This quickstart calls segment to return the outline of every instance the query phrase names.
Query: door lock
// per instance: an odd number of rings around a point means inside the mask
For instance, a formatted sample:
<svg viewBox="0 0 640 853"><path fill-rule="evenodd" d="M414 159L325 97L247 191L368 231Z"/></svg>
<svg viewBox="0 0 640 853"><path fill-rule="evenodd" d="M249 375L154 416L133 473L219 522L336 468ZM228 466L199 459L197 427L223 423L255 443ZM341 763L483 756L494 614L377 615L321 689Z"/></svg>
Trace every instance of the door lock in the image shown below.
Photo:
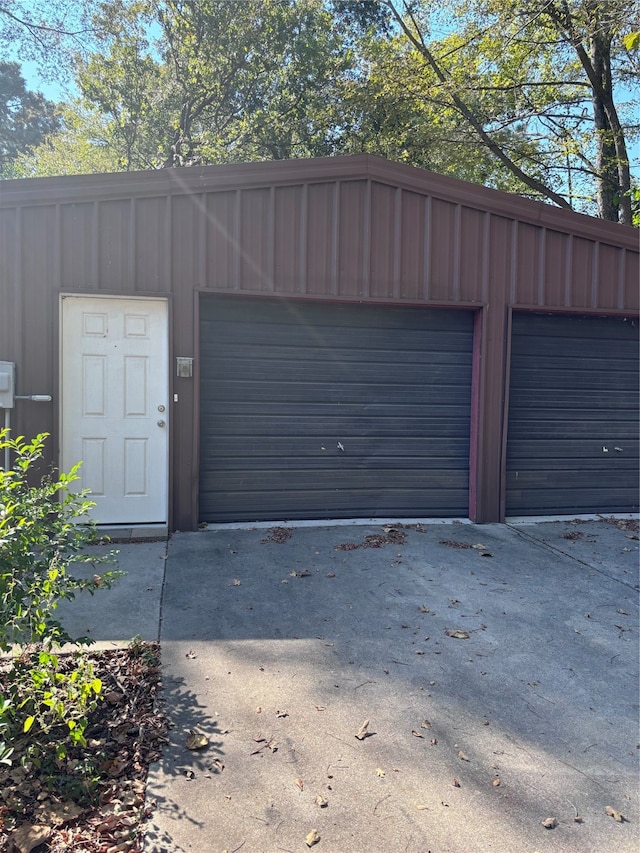
<svg viewBox="0 0 640 853"><path fill-rule="evenodd" d="M159 405L157 408L158 412L163 413L165 410L165 406L163 405Z"/></svg>
<svg viewBox="0 0 640 853"><path fill-rule="evenodd" d="M164 427L165 425L165 421L163 420L159 420L158 419L157 424L160 427Z"/></svg>

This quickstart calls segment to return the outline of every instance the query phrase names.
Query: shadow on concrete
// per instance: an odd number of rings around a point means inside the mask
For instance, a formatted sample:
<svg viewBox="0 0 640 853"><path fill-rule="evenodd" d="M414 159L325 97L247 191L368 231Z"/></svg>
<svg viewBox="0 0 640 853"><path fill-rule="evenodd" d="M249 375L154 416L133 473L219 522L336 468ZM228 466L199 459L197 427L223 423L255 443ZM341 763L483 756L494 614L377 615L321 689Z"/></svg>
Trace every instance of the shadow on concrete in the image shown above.
<svg viewBox="0 0 640 853"><path fill-rule="evenodd" d="M425 851L426 837L437 851L542 849L549 851L636 850L628 824L615 824L603 811L609 804L638 821L634 790L637 767L637 542L614 526L594 523L573 540L564 537L578 528L562 524L551 528L448 525L403 530L405 542L366 549L366 535L381 535L381 528L298 528L284 543L265 542L265 530L180 534L170 542L161 638L167 674L178 690L188 687L196 704L175 716L183 731L201 711L216 740L224 731L227 770L184 782L177 771L185 760L176 737L150 787L163 793L184 820L175 821L159 810L157 832L167 834L164 849L219 849L282 850L298 848L303 827L316 821L334 849ZM331 807L320 812L305 792L307 784L315 792L331 790ZM280 744L278 755L253 752L257 735ZM353 736L365 717L376 734L360 744ZM561 825L551 833L541 826L541 820L557 813ZM304 790L290 783L296 778L306 780ZM451 637L446 632L463 631L468 637ZM585 822L574 823L577 809Z"/></svg>

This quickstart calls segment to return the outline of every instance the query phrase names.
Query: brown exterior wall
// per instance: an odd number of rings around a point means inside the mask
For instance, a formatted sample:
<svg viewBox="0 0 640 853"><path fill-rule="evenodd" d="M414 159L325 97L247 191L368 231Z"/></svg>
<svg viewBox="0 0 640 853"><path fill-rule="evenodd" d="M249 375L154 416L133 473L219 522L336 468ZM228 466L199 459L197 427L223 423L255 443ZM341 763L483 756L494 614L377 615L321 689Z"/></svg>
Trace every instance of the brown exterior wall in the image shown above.
<svg viewBox="0 0 640 853"><path fill-rule="evenodd" d="M471 517L482 522L501 520L509 310L519 309L634 316L639 310L638 231L364 155L354 157L2 182L0 186L0 359L18 363L19 393L53 393L53 404L21 404L14 412L14 428L27 436L43 430L52 433L51 461L57 460L59 441L57 433L59 293L167 296L170 302L170 364L177 355L196 357L194 380L171 377L171 393L178 393L180 402L174 409L171 435L172 527L189 530L197 521L198 448L197 343L198 294L208 292L472 308L478 309L471 470Z"/></svg>

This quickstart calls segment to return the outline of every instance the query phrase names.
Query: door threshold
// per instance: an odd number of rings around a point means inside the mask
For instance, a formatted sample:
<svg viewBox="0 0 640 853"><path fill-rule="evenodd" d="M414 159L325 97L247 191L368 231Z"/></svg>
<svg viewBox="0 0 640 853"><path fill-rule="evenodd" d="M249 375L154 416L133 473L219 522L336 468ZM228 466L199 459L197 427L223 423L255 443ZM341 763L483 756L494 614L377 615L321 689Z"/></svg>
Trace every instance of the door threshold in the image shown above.
<svg viewBox="0 0 640 853"><path fill-rule="evenodd" d="M163 541L168 539L168 525L165 523L150 524L129 525L125 524L120 525L113 524L97 525L97 530L100 536L113 542L118 542L122 543L133 542Z"/></svg>

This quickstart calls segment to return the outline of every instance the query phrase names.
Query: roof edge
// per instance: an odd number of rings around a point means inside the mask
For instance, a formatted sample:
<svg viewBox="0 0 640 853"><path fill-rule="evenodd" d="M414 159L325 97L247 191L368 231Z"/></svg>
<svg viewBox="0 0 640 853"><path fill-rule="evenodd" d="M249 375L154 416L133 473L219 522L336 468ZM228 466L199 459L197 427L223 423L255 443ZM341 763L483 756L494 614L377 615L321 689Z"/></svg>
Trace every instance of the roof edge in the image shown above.
<svg viewBox="0 0 640 853"><path fill-rule="evenodd" d="M367 179L389 184L496 215L587 238L606 241L638 251L639 245L638 229L553 206L549 204L386 159L373 153L331 157L265 161L139 171L5 180L0 182L0 208L37 204L49 204L164 194L175 195L281 185Z"/></svg>

